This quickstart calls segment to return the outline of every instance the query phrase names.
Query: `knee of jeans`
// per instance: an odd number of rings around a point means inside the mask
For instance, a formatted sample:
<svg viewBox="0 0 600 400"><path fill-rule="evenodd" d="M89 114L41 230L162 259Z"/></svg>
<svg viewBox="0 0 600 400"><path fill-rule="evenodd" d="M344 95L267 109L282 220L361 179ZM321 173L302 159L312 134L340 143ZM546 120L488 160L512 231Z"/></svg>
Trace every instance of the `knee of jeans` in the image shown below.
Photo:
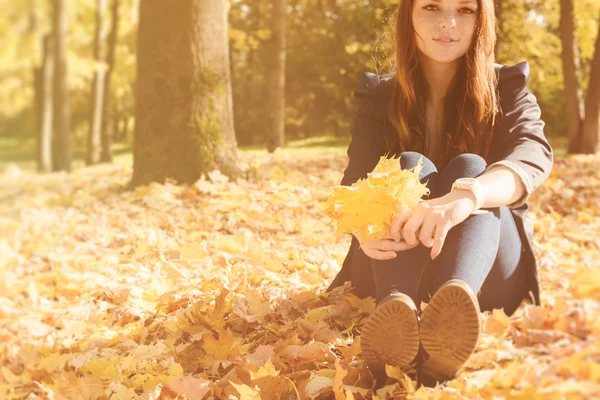
<svg viewBox="0 0 600 400"><path fill-rule="evenodd" d="M429 164L434 164L430 160L419 152L410 151L406 151L399 154L400 159L400 164L402 169L409 169L415 167L418 163L419 159L423 158L423 163L425 166Z"/></svg>
<svg viewBox="0 0 600 400"><path fill-rule="evenodd" d="M484 173L487 166L486 161L479 155L471 153L464 153L449 161L444 170L442 180L450 179L452 182L459 178L466 177L476 177Z"/></svg>

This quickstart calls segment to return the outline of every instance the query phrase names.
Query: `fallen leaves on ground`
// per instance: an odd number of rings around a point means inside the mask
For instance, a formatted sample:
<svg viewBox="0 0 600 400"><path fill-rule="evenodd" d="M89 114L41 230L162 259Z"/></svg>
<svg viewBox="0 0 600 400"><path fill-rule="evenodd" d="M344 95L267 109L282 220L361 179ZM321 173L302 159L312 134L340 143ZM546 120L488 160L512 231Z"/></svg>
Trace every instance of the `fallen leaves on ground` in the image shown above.
<svg viewBox="0 0 600 400"><path fill-rule="evenodd" d="M323 291L339 269L350 243L350 237L337 237L319 203L327 199L329 188L338 184L347 159L342 153L277 152L273 155L242 153L248 175L234 184L217 172L193 185L153 184L130 191L125 189L132 170L114 165L83 168L71 174L32 175L11 167L0 181L0 399L259 399L520 398L600 398L600 177L598 156L558 157L550 179L532 195L530 217L535 227L534 243L542 281L543 306L524 305L510 319L500 310L484 315L484 333L475 353L456 379L436 388L416 387L415 382L391 367L387 384L374 390L372 377L359 355L360 328L375 305L372 299L361 300L350 294L346 285L326 295Z"/></svg>

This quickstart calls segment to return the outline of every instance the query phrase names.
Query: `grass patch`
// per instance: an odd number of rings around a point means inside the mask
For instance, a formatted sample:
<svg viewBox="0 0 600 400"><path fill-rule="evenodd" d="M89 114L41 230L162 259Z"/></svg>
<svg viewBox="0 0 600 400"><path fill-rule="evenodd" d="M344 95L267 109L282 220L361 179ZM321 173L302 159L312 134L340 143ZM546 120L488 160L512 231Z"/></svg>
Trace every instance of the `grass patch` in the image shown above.
<svg viewBox="0 0 600 400"><path fill-rule="evenodd" d="M36 168L36 144L34 140L19 140L11 138L0 138L0 168L4 168L7 164L12 163L16 164L25 169L32 170ZM350 137L338 137L324 136L298 140L290 141L286 143L285 150L295 152L345 151L350 142ZM132 149L130 145L125 143L115 143L113 146L114 162L132 165ZM75 148L73 151L73 168L77 168L80 165L84 165L87 153L87 148ZM266 153L267 151L264 145L253 145L251 146L240 146L238 151L253 153Z"/></svg>
<svg viewBox="0 0 600 400"><path fill-rule="evenodd" d="M21 140L13 138L0 138L0 171L5 168L8 164L13 163L24 169L31 171L36 169L36 144L34 140ZM344 154L350 142L350 137L320 136L304 139L287 141L285 145L285 150L293 153L322 152L338 152ZM114 162L123 165L132 165L133 160L132 149L130 145L125 143L115 143L113 148ZM566 156L567 138L557 138L551 137L549 140L553 148L555 156L560 157ZM73 169L85 166L86 148L75 148L73 152ZM250 146L240 146L238 151L257 154L268 153L264 145L254 145Z"/></svg>

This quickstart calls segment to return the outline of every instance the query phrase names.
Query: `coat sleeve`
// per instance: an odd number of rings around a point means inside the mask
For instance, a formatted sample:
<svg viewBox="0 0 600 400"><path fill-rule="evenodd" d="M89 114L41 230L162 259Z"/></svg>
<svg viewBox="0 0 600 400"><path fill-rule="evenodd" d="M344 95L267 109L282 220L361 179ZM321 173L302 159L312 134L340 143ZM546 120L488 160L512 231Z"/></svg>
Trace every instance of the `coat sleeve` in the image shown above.
<svg viewBox="0 0 600 400"><path fill-rule="evenodd" d="M553 151L544 133L545 122L541 120L541 111L536 98L526 87L529 75L529 66L526 61L513 66L504 66L499 72L499 92L502 114L495 134L500 136L500 143L504 145L505 150L502 159L488 166L486 172L502 166L510 169L518 175L523 183L526 191L522 198L509 205L509 208L514 209L524 205L533 191L538 187L549 177L553 162Z"/></svg>
<svg viewBox="0 0 600 400"><path fill-rule="evenodd" d="M360 179L366 178L367 174L371 172L377 164L380 158L380 144L377 137L382 127L376 103L376 97L378 86L380 81L378 75L368 72L364 72L354 93L357 110L354 116L351 126L351 142L347 150L348 164L345 170L340 185L347 186L351 185Z"/></svg>

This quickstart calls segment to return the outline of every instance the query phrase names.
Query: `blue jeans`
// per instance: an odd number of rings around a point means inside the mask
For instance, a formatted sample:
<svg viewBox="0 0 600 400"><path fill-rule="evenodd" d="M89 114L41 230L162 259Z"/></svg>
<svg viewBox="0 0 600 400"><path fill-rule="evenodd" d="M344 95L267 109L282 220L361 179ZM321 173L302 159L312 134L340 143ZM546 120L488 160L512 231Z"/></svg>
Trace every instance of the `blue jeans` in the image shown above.
<svg viewBox="0 0 600 400"><path fill-rule="evenodd" d="M453 227L448 233L439 256L433 261L430 256L431 249L421 244L414 248L405 251L397 252L397 258L390 260L377 260L369 258L361 249L356 250L362 254L361 260L370 260L371 271L357 270L369 267L369 263L353 262L351 273L354 277L353 282L359 282L356 288L358 294L375 292L379 301L384 297L392 286L412 297L418 306L422 300L426 302L442 284L451 279L460 279L468 283L478 296L481 311L503 308L507 315L511 315L518 308L526 290L526 275L525 266L521 263L522 243L512 215L507 206L487 208L488 213L470 216L461 223ZM449 192L454 181L462 177L477 177L486 170L486 162L480 156L468 153L460 155L449 162L440 175L432 161L416 152L402 152L400 156L401 169L410 169L417 165L418 159L423 158L423 168L420 174L421 183L426 183L431 193L424 199L441 197Z"/></svg>

